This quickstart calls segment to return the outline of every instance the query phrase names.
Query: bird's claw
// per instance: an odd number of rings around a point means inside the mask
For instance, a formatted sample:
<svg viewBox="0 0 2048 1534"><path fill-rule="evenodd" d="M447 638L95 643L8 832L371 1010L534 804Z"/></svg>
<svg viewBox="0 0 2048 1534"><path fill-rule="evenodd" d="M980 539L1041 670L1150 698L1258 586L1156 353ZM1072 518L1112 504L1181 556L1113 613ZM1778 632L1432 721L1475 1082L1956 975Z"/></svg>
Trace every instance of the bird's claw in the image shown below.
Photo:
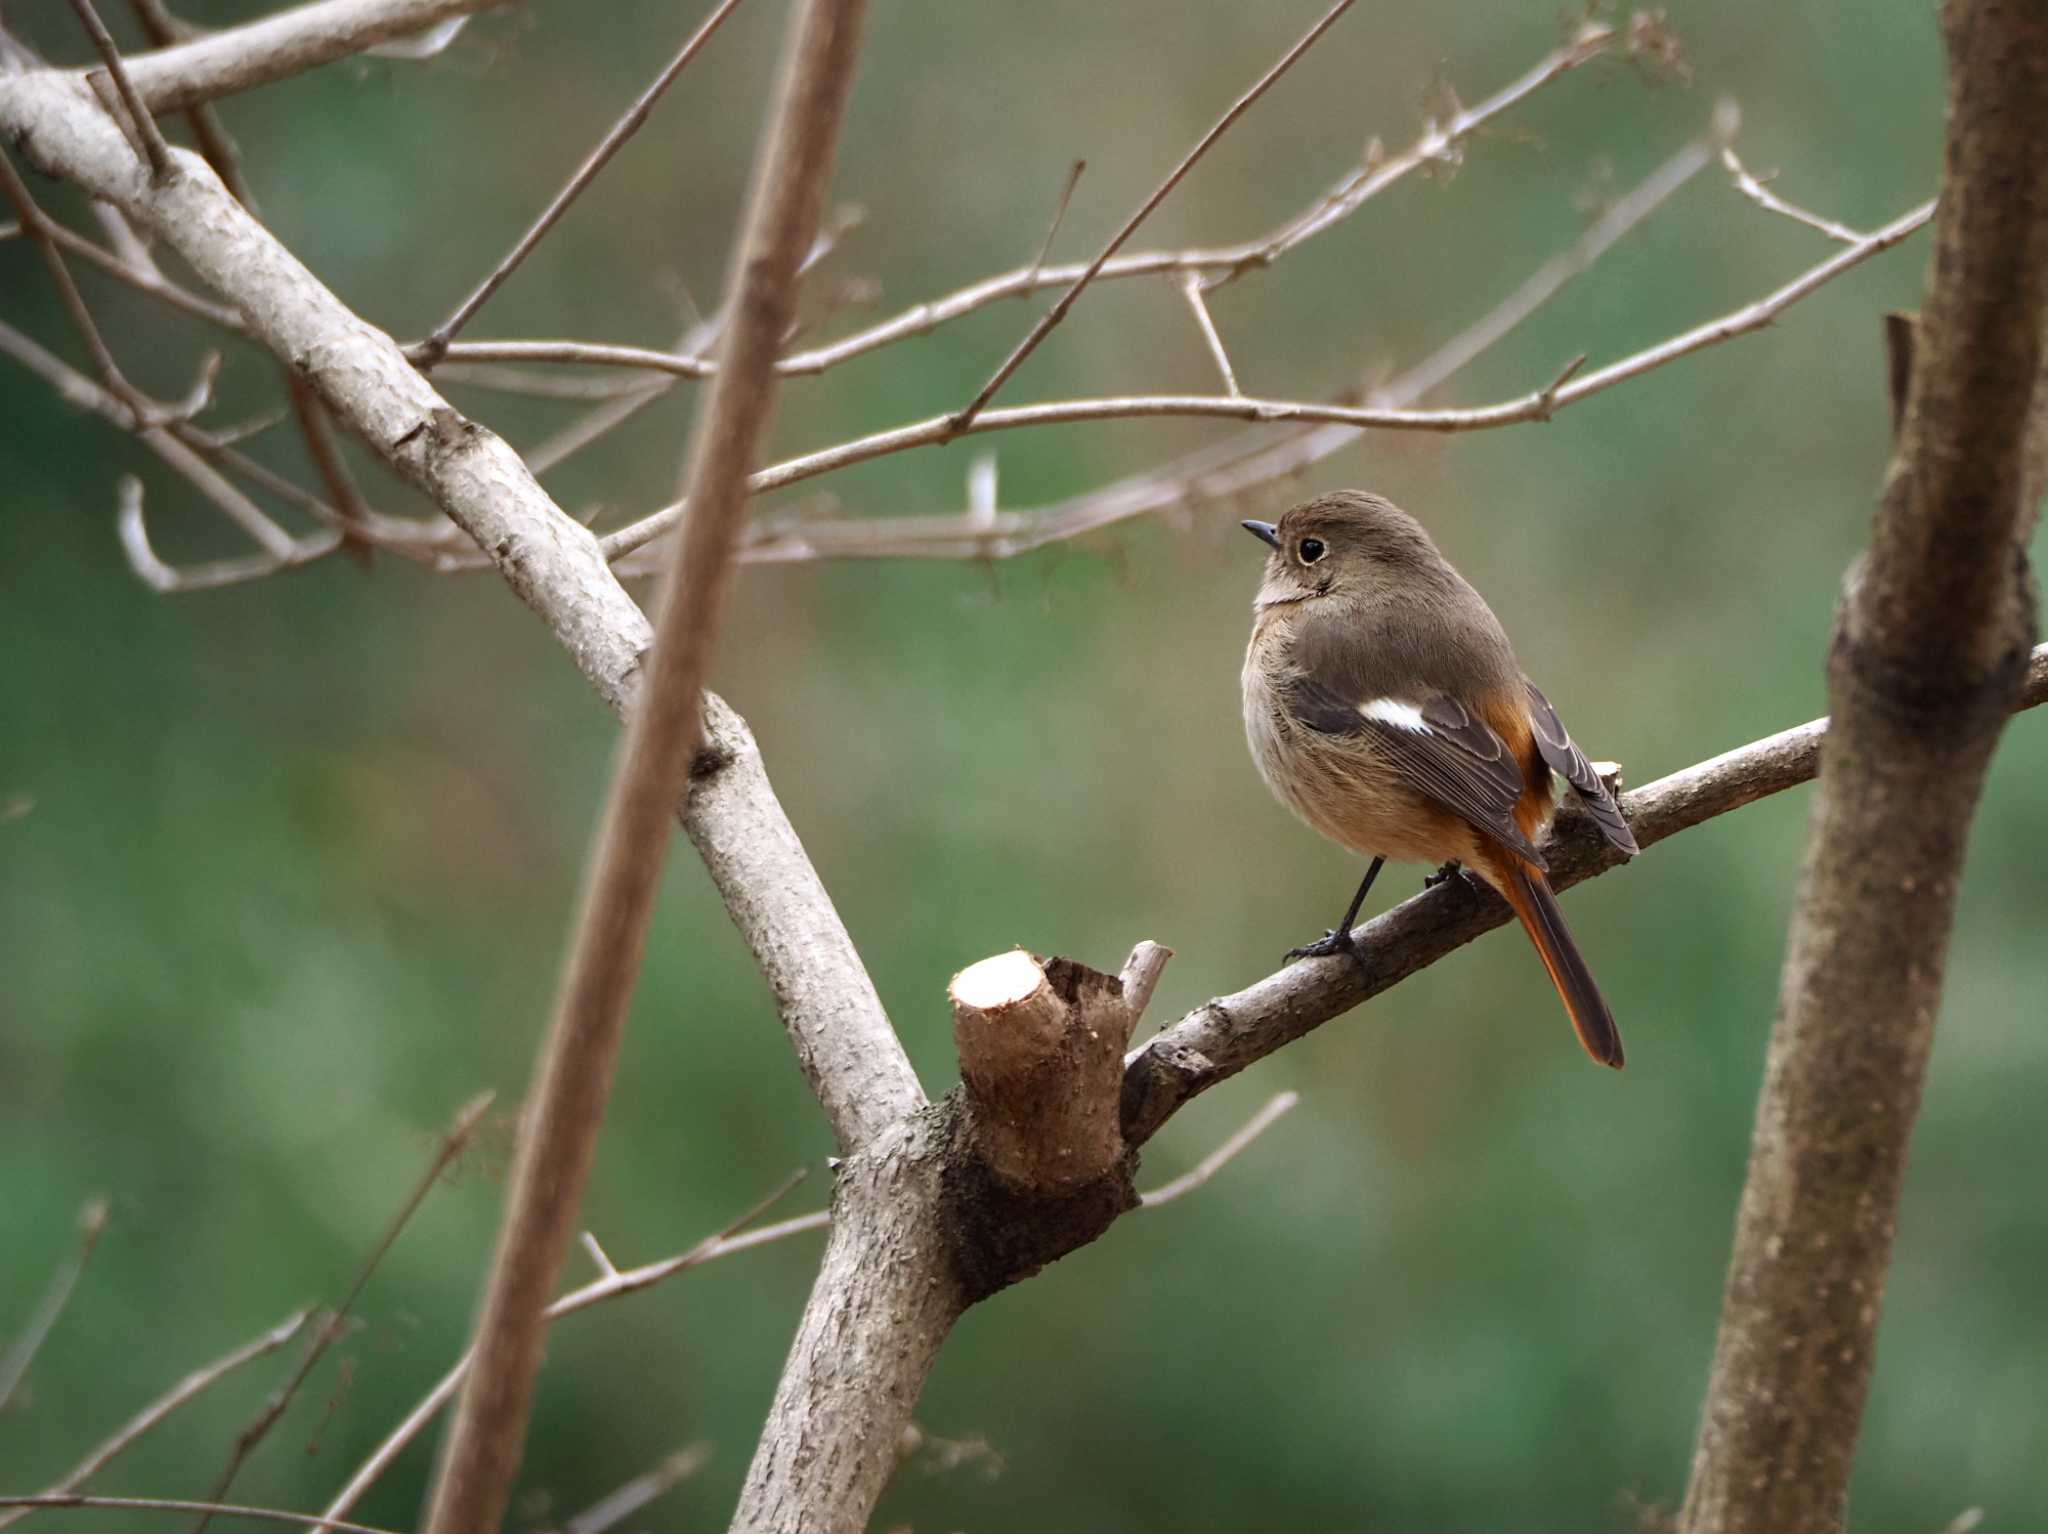
<svg viewBox="0 0 2048 1534"><path fill-rule="evenodd" d="M1349 929L1330 929L1321 939L1290 949L1286 955L1289 959L1330 957L1340 953L1356 953L1357 945Z"/></svg>
<svg viewBox="0 0 2048 1534"><path fill-rule="evenodd" d="M1465 884L1476 890L1484 888L1483 882L1471 869L1464 867L1456 858L1445 862L1434 872L1425 876L1422 882L1425 890L1432 889L1455 878L1462 878Z"/></svg>

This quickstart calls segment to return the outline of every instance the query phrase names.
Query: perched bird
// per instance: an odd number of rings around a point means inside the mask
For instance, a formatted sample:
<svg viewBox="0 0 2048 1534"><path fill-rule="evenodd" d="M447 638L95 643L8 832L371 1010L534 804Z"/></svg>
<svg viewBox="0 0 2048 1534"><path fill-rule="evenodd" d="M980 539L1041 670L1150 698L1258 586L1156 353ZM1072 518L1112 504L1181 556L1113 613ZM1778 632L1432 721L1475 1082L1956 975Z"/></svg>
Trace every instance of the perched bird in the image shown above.
<svg viewBox="0 0 2048 1534"><path fill-rule="evenodd" d="M1355 916L1386 859L1461 866L1502 894L1530 936L1589 1055L1617 1069L1625 1058L1615 1021L1565 923L1537 847L1557 807L1553 771L1580 797L1606 839L1629 856L1639 850L1627 822L1541 692L1525 677L1499 620L1410 515L1377 495L1341 490L1298 504L1274 523L1241 524L1270 547L1242 675L1245 723L1252 756L1273 793L1315 830L1373 861L1339 925L1321 940L1290 951L1290 957L1320 957L1351 949Z"/></svg>

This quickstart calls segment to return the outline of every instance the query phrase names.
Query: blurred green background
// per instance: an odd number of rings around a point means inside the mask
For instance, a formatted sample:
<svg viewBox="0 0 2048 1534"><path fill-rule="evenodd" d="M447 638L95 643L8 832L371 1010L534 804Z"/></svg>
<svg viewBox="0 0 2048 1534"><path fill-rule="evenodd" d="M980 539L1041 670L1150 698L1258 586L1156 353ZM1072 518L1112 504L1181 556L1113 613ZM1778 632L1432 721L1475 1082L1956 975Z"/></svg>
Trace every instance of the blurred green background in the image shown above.
<svg viewBox="0 0 2048 1534"><path fill-rule="evenodd" d="M393 557L167 600L130 577L114 539L114 476L138 471L167 557L241 552L217 516L131 442L0 362L0 802L0 1137L0 1337L25 1322L95 1193L113 1210L92 1268L0 1429L0 1490L40 1488L151 1395L305 1301L337 1298L460 1102L485 1085L516 1099L543 1021L616 730L539 624L490 577L434 578ZM1304 1102L1197 1197L1139 1219L966 1317L917 1410L931 1435L987 1440L1003 1469L911 1462L884 1499L878 1529L1617 1529L1682 1492L1807 811L1802 791L1713 822L1567 898L1630 1044L1624 1076L1588 1066L1523 940L1497 933L1200 1101L1152 1145L1143 1182L1183 1170L1282 1087ZM1822 711L1822 652L1841 573L1863 541L1888 447L1878 313L1918 299L1926 236L1832 285L1772 327L1531 426L1458 438L1372 435L1264 501L1206 506L1014 562L751 567L740 581L716 681L758 731L770 770L933 1093L954 1078L943 984L956 968L1017 942L1111 966L1142 936L1177 948L1152 1021L1249 982L1330 920L1359 870L1268 801L1242 749L1235 678L1260 551L1233 524L1309 488L1360 483L1411 507L1493 604L1583 744L1642 782ZM1335 232L1212 299L1247 390L1313 398L1417 360L1482 313L1736 97L1745 157L1791 197L1870 228L1930 194L1939 161L1941 63L1931 6L1676 6L1689 80L1603 63L1567 77L1470 146L1456 176L1414 177ZM1975 835L1852 1503L1857 1528L1930 1534L1973 1503L1998 1531L2048 1525L2042 995L2048 717L2022 717L1997 757ZM1319 13L1322 3L972 6L901 0L874 9L835 190L868 214L827 271L881 284L879 314L1031 258L1069 162L1089 160L1055 254L1088 255L1215 115ZM704 9L620 0L483 17L435 64L352 63L227 103L265 219L347 302L402 337L424 333L487 268ZM760 983L687 844L677 845L585 1219L622 1263L684 1248L831 1148ZM815 1235L739 1257L565 1322L551 1340L514 1527L565 1517L685 1442L714 1446L708 1468L632 1527L722 1528L819 1252ZM568 335L664 345L715 294L786 8L755 0L710 44L642 135L470 331L474 337ZM1468 103L1508 82L1560 39L1554 5L1360 6L1220 146L1139 235L1138 246L1238 240L1309 204L1375 137L1406 145L1449 82ZM501 1198L502 1133L431 1198L367 1290L351 1333L236 1486L249 1501L317 1508L459 1349ZM1756 297L1829 253L1820 237L1756 211L1713 169L1440 397L1475 404L1533 388L1580 350L1599 364ZM973 452L999 452L1005 505L1042 505L1239 429L1186 421L1015 433L887 459L821 484L856 514L954 511ZM1021 333L1037 305L1009 304L786 390L776 456L958 405ZM1004 397L1214 388L1207 357L1168 283L1095 288ZM223 1386L102 1476L99 1489L200 1496L287 1354ZM566 507L623 519L668 497L692 398L689 387L549 479ZM206 335L88 277L114 347L144 385L180 389ZM77 359L34 252L0 245L0 314ZM459 390L458 403L521 444L542 438L567 408ZM357 1512L409 1525L430 1465L422 1443ZM64 7L42 0L9 15L55 59L85 57ZM224 419L272 398L274 370L241 348L223 378ZM68 1527L161 1529L155 1517L67 1513ZM407 493L358 458L377 502L410 510ZM783 1210L820 1203L822 1171Z"/></svg>

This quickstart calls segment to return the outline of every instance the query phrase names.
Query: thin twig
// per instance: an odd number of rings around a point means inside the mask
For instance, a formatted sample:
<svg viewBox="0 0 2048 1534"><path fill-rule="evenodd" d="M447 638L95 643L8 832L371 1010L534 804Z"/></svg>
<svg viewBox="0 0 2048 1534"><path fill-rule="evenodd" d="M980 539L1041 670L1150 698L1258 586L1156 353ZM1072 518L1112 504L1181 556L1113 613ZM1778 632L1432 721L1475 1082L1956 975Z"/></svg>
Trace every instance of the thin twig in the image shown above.
<svg viewBox="0 0 2048 1534"><path fill-rule="evenodd" d="M113 38L90 0L69 0L72 8L103 60L154 178L160 181L168 177L171 171L169 148L149 108L137 92Z"/></svg>
<svg viewBox="0 0 2048 1534"><path fill-rule="evenodd" d="M648 1289L684 1271L747 1250L828 1226L830 1211L820 1211L747 1232L744 1228L802 1179L799 1173L721 1231L702 1240L678 1255L636 1268L612 1271L554 1300L544 1313L548 1323L605 1301ZM354 1507L397 1458L454 1397L468 1373L474 1354L472 1350L466 1352L363 1462L323 1512L323 1519L339 1519Z"/></svg>
<svg viewBox="0 0 2048 1534"><path fill-rule="evenodd" d="M1015 347L966 407L951 419L954 434L969 430L988 402L1031 353L1064 318L1080 294L1150 214L1182 180L1211 146L1318 41L1352 4L1354 0L1340 0L1212 126L1106 244L1093 261Z"/></svg>
<svg viewBox="0 0 2048 1534"><path fill-rule="evenodd" d="M1509 401L1478 407L1423 410L1246 397L1147 395L1062 401L988 409L965 429L973 433L1099 420L1184 417L1277 422L1322 422L1352 427L1451 433L1488 429L1547 419L1557 411L1711 346L1765 327L1779 314L1841 274L1908 237L1926 223L1934 210L1931 202L1905 214L1759 300L1562 385L1550 384ZM753 477L752 488L757 495L896 452L948 442L960 433L957 416L938 416L836 445L763 469ZM612 560L673 529L682 519L680 502L604 536L600 545ZM992 546L987 553L1016 552Z"/></svg>
<svg viewBox="0 0 2048 1534"><path fill-rule="evenodd" d="M0 1411L5 1411L36 1356L58 1322L92 1256L107 1222L108 1204L104 1197L95 1197L82 1206L77 1222L78 1238L76 1249L54 1273L43 1297L22 1333L0 1358Z"/></svg>
<svg viewBox="0 0 2048 1534"><path fill-rule="evenodd" d="M292 568L317 561L341 547L342 537L338 531L324 530L297 541L284 555L262 554L228 558L182 568L170 566L157 555L148 534L144 508L144 489L141 479L127 474L118 482L117 535L132 572L153 590L166 595L213 589L265 579Z"/></svg>
<svg viewBox="0 0 2048 1534"><path fill-rule="evenodd" d="M463 1155L496 1095L486 1091L464 1105L439 1143L429 1165L362 1264L342 1301L321 1320L297 1368L238 1435L228 1463L208 1499L218 1503L229 1489L242 1466L288 1408L292 1400L330 1346L342 1333L346 1319L368 1282L413 1215L449 1169ZM194 1534L203 1534L211 1515L207 1513L195 1525Z"/></svg>
<svg viewBox="0 0 2048 1534"><path fill-rule="evenodd" d="M698 1472L711 1458L711 1446L701 1442L683 1447L651 1469L632 1479L569 1520L563 1527L563 1534L600 1534L635 1514Z"/></svg>
<svg viewBox="0 0 2048 1534"><path fill-rule="evenodd" d="M154 1511L176 1513L197 1513L209 1520L214 1517L282 1523L333 1530L340 1534L396 1534L391 1530L350 1522L326 1521L317 1516L290 1511L208 1501L162 1498L114 1497L78 1493L25 1496L0 1495L0 1508L37 1510L86 1508L127 1511Z"/></svg>
<svg viewBox="0 0 2048 1534"><path fill-rule="evenodd" d="M1719 156L1740 193L1767 211L1787 218L1816 231L1837 242L1852 245L1866 238L1865 234L1836 221L1814 213L1780 198L1748 170L1737 156L1732 146L1723 146Z"/></svg>
<svg viewBox="0 0 2048 1534"><path fill-rule="evenodd" d="M643 684L620 751L553 1020L543 1043L476 1333L476 1363L448 1437L430 1505L427 1534L462 1534L498 1526L522 1451L550 1291L555 1283L594 1153L676 809L703 734L703 692L731 578L732 552L749 496L748 477L777 405L774 359L795 312L799 271L817 233L857 50L865 0L810 0L794 16L783 72L757 159L753 194L734 249L721 368L701 407L691 442L687 497L694 508L672 564ZM843 1141L856 1142L907 1106L878 1096L843 1108L834 1124Z"/></svg>
<svg viewBox="0 0 2048 1534"><path fill-rule="evenodd" d="M43 230L64 251L86 261L132 287L186 313L237 335L247 335L247 327L238 313L165 278L159 271L134 264L55 220L44 219ZM28 231L19 223L11 227L22 234Z"/></svg>
<svg viewBox="0 0 2048 1534"><path fill-rule="evenodd" d="M1027 281L1035 284L1051 250L1052 245L1063 222L1073 195L1086 168L1086 159L1077 158L1072 163L1064 180L1045 236L1038 253L1029 269L1030 276Z"/></svg>
<svg viewBox="0 0 2048 1534"><path fill-rule="evenodd" d="M172 413L151 400L127 380L106 343L70 273L52 230L56 224L44 214L4 152L0 152L0 192L15 209L21 224L42 258L68 317L85 344L106 387L130 410L136 430L163 423Z"/></svg>
<svg viewBox="0 0 2048 1534"><path fill-rule="evenodd" d="M721 0L671 60L602 139L501 262L426 339L407 349L407 356L426 369L445 357L448 345L521 264L620 149L643 126L657 102L742 0Z"/></svg>
<svg viewBox="0 0 2048 1534"><path fill-rule="evenodd" d="M44 1496L61 1496L80 1491L93 1476L182 1407L244 1365L277 1350L295 1337L313 1312L310 1307L300 1309L268 1331L182 1378L167 1392L146 1406L77 1464L60 1481L45 1489ZM0 1514L0 1530L31 1515L33 1508L15 1508Z"/></svg>
<svg viewBox="0 0 2048 1534"><path fill-rule="evenodd" d="M1241 398L1241 392L1226 350L1217 331L1203 295L1203 284L1200 275L1191 272L1184 275L1181 282L1182 291L1231 398Z"/></svg>
<svg viewBox="0 0 2048 1534"><path fill-rule="evenodd" d="M1198 1189L1298 1103L1300 1094L1290 1090L1281 1092L1270 1099L1237 1131L1187 1172L1141 1195L1139 1207L1147 1210L1160 1207Z"/></svg>

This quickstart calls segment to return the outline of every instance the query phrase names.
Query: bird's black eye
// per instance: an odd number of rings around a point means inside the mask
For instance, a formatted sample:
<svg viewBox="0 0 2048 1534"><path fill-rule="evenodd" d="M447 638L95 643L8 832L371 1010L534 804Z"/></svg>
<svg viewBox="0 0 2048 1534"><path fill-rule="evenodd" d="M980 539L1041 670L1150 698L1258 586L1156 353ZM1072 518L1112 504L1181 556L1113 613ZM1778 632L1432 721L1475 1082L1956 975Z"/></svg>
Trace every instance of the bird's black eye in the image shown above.
<svg viewBox="0 0 2048 1534"><path fill-rule="evenodd" d="M1325 546L1322 540L1312 537L1301 539L1298 548L1299 559L1305 564L1313 564L1325 554Z"/></svg>

